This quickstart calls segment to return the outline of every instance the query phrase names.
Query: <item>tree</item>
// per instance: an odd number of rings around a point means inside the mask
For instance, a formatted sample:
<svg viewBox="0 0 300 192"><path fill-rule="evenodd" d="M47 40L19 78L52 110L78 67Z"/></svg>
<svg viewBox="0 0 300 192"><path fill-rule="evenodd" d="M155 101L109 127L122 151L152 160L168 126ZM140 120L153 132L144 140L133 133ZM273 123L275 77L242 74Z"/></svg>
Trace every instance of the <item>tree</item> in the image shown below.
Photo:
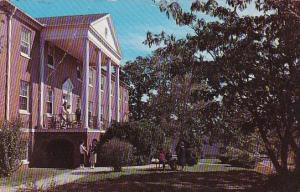
<svg viewBox="0 0 300 192"><path fill-rule="evenodd" d="M130 113L131 111L130 117L133 121L140 120L146 117L147 111L147 104L145 101L145 97L149 96L151 94L150 91L154 88L155 84L155 74L152 68L148 66L151 59L146 57L145 58L141 57L137 57L135 61L129 62L127 62L123 69L124 71L124 80L129 86L129 90L130 96L129 100L130 104Z"/></svg>
<svg viewBox="0 0 300 192"><path fill-rule="evenodd" d="M298 155L300 149L296 142L299 138L299 123L296 118L294 107L296 100L296 90L299 83L295 80L299 69L299 31L300 27L299 8L299 2L294 0L228 0L222 4L215 0L201 1L197 0L192 3L190 12L184 12L177 2L167 3L163 0L159 8L170 17L174 18L177 24L190 26L194 30L194 34L188 34L185 40L177 40L171 35L162 34L154 35L148 33L146 42L150 45L163 42L170 54L176 57L179 50L183 47L186 51L191 50L198 58L188 63L193 69L192 81L201 84L206 83L207 89L194 90L191 94L195 96L194 102L204 99L206 103L213 103L217 104L217 111L223 109L225 113L239 114L238 121L230 128L243 127L245 133L251 134L257 131L264 144L266 150L277 172L283 174L288 173L287 162L290 149ZM212 113L208 113L208 122L213 122L220 119L220 114L209 104L203 110L208 111L212 110ZM254 16L242 14L251 2L260 11L258 15ZM207 21L199 16L199 12L215 18ZM187 64L186 60L178 62L178 66L184 68ZM227 118L220 122L225 126L231 120ZM216 98L222 98L220 102L216 102ZM179 70L172 75L180 74ZM181 47L177 47L178 43L182 43ZM178 56L179 60L183 57Z"/></svg>

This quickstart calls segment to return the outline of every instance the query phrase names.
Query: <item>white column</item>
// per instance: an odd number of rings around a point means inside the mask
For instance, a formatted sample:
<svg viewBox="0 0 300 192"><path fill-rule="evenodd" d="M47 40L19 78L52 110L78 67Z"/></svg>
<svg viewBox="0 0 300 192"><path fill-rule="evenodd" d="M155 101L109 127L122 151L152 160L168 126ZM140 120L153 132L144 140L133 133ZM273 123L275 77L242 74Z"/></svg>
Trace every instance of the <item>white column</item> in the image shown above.
<svg viewBox="0 0 300 192"><path fill-rule="evenodd" d="M88 123L89 122L88 115L88 110L89 92L89 40L87 39L85 39L83 52L83 81L82 85L81 107L82 114L81 112L82 127L87 129L89 128Z"/></svg>
<svg viewBox="0 0 300 192"><path fill-rule="evenodd" d="M7 29L7 52L6 77L6 86L5 109L5 120L9 121L10 119L10 94L11 76L11 53L12 35L12 14L8 14L10 15L7 15L7 20L8 24Z"/></svg>
<svg viewBox="0 0 300 192"><path fill-rule="evenodd" d="M106 90L107 94L106 92L107 97L108 117L108 125L110 128L112 119L112 115L111 102L112 104L111 95L111 86L112 88L111 83L111 60L109 57L107 63L106 81L106 85L107 89Z"/></svg>
<svg viewBox="0 0 300 192"><path fill-rule="evenodd" d="M120 115L119 111L120 107L119 103L120 93L120 79L119 81L120 75L120 67L118 66L116 66L115 81L115 104L116 108L115 106L116 114L116 121L119 122L120 122Z"/></svg>
<svg viewBox="0 0 300 192"><path fill-rule="evenodd" d="M44 116L43 117L44 111L44 81L45 81L44 77L45 61L44 57L45 47L45 40L42 36L40 39L40 83L39 106L39 127L42 128L43 128Z"/></svg>
<svg viewBox="0 0 300 192"><path fill-rule="evenodd" d="M96 100L97 110L96 108L97 114L97 128L100 129L101 129L101 115L102 111L101 106L102 106L101 89L101 83L102 79L101 70L102 58L102 54L101 50L97 50L96 71Z"/></svg>

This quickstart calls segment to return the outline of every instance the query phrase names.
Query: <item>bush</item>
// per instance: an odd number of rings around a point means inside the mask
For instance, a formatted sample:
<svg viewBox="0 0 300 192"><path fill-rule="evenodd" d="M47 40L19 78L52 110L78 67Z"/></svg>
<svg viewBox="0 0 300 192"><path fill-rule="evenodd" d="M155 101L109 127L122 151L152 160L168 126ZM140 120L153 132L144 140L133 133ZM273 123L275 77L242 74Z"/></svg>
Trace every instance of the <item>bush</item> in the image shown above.
<svg viewBox="0 0 300 192"><path fill-rule="evenodd" d="M227 147L226 150L226 152L220 156L220 161L221 159L222 163L230 164L233 166L247 168L254 168L255 166L256 160L254 156L250 153L246 151L241 150L236 148L231 147Z"/></svg>
<svg viewBox="0 0 300 192"><path fill-rule="evenodd" d="M134 149L132 145L129 143L115 138L101 146L99 153L100 159L100 164L104 165L105 166L110 166L114 168L114 171L121 171L122 166L123 166L131 165L135 160L134 153Z"/></svg>
<svg viewBox="0 0 300 192"><path fill-rule="evenodd" d="M103 145L113 138L117 138L121 140L124 140L132 144L136 150L135 151L135 155L137 160L134 164L142 165L143 164L149 164L151 157L153 157L159 148L163 146L165 140L165 136L160 127L146 120L142 120L128 123L124 123L120 124L119 123L115 123L109 128L101 139L98 148L100 149L102 145ZM101 161L101 159L98 160Z"/></svg>
<svg viewBox="0 0 300 192"><path fill-rule="evenodd" d="M0 123L0 171L0 175L4 176L8 176L14 171L21 165L21 159L23 150L22 149L23 146L21 142L20 127L21 125L18 120L13 123Z"/></svg>

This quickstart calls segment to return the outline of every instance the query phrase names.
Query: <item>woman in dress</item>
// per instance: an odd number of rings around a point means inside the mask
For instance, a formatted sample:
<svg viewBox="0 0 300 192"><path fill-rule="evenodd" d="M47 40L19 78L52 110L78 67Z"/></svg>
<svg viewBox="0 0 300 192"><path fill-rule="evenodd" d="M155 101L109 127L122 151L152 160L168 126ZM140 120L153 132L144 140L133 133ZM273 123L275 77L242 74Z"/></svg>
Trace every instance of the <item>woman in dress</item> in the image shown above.
<svg viewBox="0 0 300 192"><path fill-rule="evenodd" d="M92 143L89 148L90 161L91 169L94 169L95 167L95 166L97 159L97 149L96 151L97 143L97 139L93 139Z"/></svg>

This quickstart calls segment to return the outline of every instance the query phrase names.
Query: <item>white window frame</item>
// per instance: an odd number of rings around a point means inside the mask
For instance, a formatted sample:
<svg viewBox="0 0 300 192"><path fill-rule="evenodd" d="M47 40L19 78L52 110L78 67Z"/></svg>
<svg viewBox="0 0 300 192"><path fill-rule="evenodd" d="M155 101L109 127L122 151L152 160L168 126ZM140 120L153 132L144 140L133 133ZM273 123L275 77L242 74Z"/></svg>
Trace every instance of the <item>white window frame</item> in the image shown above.
<svg viewBox="0 0 300 192"><path fill-rule="evenodd" d="M21 32L20 45L20 49L21 55L25 57L30 59L31 44L32 32L30 29L24 26L22 26ZM26 47L28 51L26 52L28 53L22 52L22 48L21 48L22 46ZM22 38L27 36L25 35L29 35L28 40L28 42L26 41L27 40ZM24 33L24 37L23 35Z"/></svg>
<svg viewBox="0 0 300 192"><path fill-rule="evenodd" d="M49 44L48 46L47 57L47 66L52 69L55 69L55 51L54 46L53 46ZM49 64L49 55L51 55L53 59L53 65Z"/></svg>
<svg viewBox="0 0 300 192"><path fill-rule="evenodd" d="M29 94L30 86L29 82L21 80L20 82L19 95L19 103L20 101L20 97L26 98L27 99L26 110L22 109L20 109L20 102L19 105L19 112L22 114L29 114L29 98L30 92ZM22 83L26 83L24 84L27 85L27 95L21 95Z"/></svg>
<svg viewBox="0 0 300 192"><path fill-rule="evenodd" d="M52 116L54 112L54 90L52 89L48 89L47 92L48 90L47 94L47 98L46 102L47 106L47 114L48 116ZM51 113L48 113L48 103L51 103L52 104L52 108ZM51 99L50 101L49 99L49 95L50 91L52 96Z"/></svg>
<svg viewBox="0 0 300 192"><path fill-rule="evenodd" d="M68 104L70 105L69 113L70 111L70 114L73 110L72 111L73 107L72 109L73 95L73 89L74 87L72 81L69 79L67 79L63 84L62 88L63 92L62 99L62 104L65 100L63 98L64 95L67 95L68 96L70 100Z"/></svg>

